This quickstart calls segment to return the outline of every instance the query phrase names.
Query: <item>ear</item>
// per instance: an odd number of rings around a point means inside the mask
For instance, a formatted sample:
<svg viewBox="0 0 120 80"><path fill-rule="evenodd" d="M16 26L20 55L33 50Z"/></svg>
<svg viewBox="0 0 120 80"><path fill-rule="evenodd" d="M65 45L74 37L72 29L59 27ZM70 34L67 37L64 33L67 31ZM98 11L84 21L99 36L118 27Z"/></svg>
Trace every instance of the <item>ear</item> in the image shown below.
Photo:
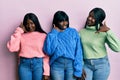
<svg viewBox="0 0 120 80"><path fill-rule="evenodd" d="M56 27L54 23L53 26L54 29Z"/></svg>

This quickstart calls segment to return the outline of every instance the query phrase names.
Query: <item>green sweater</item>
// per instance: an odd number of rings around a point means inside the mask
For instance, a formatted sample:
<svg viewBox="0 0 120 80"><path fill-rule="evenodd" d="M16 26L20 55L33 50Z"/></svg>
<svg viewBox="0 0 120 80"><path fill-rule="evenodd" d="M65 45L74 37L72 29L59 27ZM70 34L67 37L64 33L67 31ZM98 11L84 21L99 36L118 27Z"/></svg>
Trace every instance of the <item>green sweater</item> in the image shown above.
<svg viewBox="0 0 120 80"><path fill-rule="evenodd" d="M105 43L107 43L107 44L113 51L118 52L120 51L120 42L113 33L114 32L110 32L112 31L110 30L106 32L103 32L95 33L96 31L95 26L90 26L92 27L88 27L80 30L82 31L79 32L79 34L81 38L83 49L84 56L83 54L84 59L94 59L101 58L107 55L106 46L105 48Z"/></svg>

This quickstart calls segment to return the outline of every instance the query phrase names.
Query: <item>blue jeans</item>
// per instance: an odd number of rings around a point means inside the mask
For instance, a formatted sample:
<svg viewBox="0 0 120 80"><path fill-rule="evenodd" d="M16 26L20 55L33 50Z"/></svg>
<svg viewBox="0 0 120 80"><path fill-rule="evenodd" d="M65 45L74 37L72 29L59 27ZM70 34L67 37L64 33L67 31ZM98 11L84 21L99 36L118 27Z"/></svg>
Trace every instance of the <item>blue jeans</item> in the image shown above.
<svg viewBox="0 0 120 80"><path fill-rule="evenodd" d="M51 66L51 80L76 80L73 76L74 69L73 68L73 60L71 59L61 57L61 58L56 59L58 60L54 60L56 61L52 63Z"/></svg>
<svg viewBox="0 0 120 80"><path fill-rule="evenodd" d="M19 78L19 80L42 80L43 68L43 59L41 58L35 58L37 57L33 58L26 58L20 57L20 62L18 70Z"/></svg>
<svg viewBox="0 0 120 80"><path fill-rule="evenodd" d="M84 62L84 68L86 72L87 76L85 80L107 80L110 72L110 68L109 61L107 56L103 57L105 58L93 59L85 59Z"/></svg>

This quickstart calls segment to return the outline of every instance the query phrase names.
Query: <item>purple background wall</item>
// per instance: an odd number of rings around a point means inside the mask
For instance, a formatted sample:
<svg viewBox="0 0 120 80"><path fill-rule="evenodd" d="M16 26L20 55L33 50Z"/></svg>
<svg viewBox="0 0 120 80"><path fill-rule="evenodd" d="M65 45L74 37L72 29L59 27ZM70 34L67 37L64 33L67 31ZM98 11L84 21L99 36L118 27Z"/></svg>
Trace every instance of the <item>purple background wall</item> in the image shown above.
<svg viewBox="0 0 120 80"><path fill-rule="evenodd" d="M78 0L1 0L0 3L0 23L1 27L0 32L0 80L17 80L17 52L16 54L12 53L10 53L6 47L6 44L9 39L11 34L12 34L16 27L18 27L21 22L22 21L25 14L29 12L32 12L36 14L37 15L42 26L45 31L48 32L50 31L53 14L58 10L62 10L66 12L69 16L70 20L70 26L75 28L79 31L83 26L86 20L87 15L88 17L88 13L92 8L96 7L100 7L103 8L106 12L107 16L106 21L107 27L108 25L119 38L120 40L120 32L119 34L120 26L120 8L119 10L120 5L120 1L118 0ZM120 65L120 54L116 53L112 51L108 48L109 57L111 66L111 72L109 78L109 80L119 80L119 75L120 69L119 71Z"/></svg>

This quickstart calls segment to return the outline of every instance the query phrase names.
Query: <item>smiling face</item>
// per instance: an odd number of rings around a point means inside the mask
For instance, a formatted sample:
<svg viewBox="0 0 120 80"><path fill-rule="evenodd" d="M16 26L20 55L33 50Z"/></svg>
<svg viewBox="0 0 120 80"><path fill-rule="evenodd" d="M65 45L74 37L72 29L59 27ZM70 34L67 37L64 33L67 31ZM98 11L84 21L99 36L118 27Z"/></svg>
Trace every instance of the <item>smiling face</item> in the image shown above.
<svg viewBox="0 0 120 80"><path fill-rule="evenodd" d="M27 22L26 26L26 30L29 32L31 32L35 31L35 27L36 29L34 22L32 20L28 19Z"/></svg>
<svg viewBox="0 0 120 80"><path fill-rule="evenodd" d="M57 27L62 30L65 30L66 29L68 25L68 21L62 21L58 23L60 24L57 26Z"/></svg>
<svg viewBox="0 0 120 80"><path fill-rule="evenodd" d="M88 17L87 18L87 25L90 26L94 26L95 24L95 20L94 13L92 12L90 12Z"/></svg>
<svg viewBox="0 0 120 80"><path fill-rule="evenodd" d="M69 27L69 18L67 14L63 11L57 11L54 15L53 21L53 25L54 25L60 30L64 30Z"/></svg>

